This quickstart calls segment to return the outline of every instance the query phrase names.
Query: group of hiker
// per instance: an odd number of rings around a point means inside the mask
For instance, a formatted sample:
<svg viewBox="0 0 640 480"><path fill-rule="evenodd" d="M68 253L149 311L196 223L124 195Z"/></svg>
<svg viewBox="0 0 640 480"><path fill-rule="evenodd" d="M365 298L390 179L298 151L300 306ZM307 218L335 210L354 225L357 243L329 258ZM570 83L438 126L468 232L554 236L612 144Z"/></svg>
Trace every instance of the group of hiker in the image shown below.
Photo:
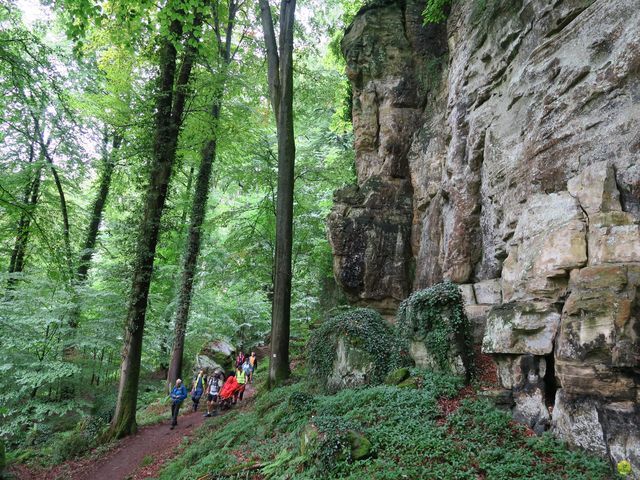
<svg viewBox="0 0 640 480"><path fill-rule="evenodd" d="M207 404L207 410L203 417L210 417L216 415L219 407L226 408L236 404L238 400L242 401L247 383L252 383L255 369L258 363L255 351L248 356L241 351L235 359L235 370L226 375L219 368L208 378L204 370L200 370L193 381L190 393L192 401L192 411L197 412L201 398L205 396ZM180 407L188 395L187 390L181 379L178 379L170 394L171 402L171 414L172 418L171 429L175 428Z"/></svg>

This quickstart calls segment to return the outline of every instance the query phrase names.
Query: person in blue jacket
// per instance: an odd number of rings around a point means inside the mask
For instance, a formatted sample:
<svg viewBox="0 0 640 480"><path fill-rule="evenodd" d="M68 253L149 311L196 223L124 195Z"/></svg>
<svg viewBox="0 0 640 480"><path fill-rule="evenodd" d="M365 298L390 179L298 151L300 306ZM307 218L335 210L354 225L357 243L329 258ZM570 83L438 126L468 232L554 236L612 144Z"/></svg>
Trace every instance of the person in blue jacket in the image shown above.
<svg viewBox="0 0 640 480"><path fill-rule="evenodd" d="M182 383L181 379L177 379L175 387L171 391L170 395L172 402L171 412L172 414L172 422L171 429L174 429L177 424L177 420L179 409L182 403L187 397L187 391L185 387Z"/></svg>

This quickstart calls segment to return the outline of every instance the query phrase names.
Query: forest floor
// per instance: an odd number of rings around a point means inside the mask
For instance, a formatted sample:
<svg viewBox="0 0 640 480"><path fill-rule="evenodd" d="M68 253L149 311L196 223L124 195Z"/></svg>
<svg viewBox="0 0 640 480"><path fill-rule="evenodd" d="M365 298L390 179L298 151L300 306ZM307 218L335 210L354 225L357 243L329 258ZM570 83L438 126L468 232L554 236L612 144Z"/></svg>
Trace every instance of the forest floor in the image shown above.
<svg viewBox="0 0 640 480"><path fill-rule="evenodd" d="M185 413L180 415L177 427L171 431L169 421L140 428L137 434L123 439L115 444L115 446L102 455L94 454L84 458L65 462L51 469L34 470L20 464L9 471L19 480L85 480L138 480L155 477L164 465L178 454L188 442L184 441L192 436L198 427L208 420L203 416L202 403L198 412L190 411L191 404L188 399L183 407ZM236 411L247 409L252 402L247 402L255 393L255 388L248 384L242 406L220 413L222 415L232 414Z"/></svg>

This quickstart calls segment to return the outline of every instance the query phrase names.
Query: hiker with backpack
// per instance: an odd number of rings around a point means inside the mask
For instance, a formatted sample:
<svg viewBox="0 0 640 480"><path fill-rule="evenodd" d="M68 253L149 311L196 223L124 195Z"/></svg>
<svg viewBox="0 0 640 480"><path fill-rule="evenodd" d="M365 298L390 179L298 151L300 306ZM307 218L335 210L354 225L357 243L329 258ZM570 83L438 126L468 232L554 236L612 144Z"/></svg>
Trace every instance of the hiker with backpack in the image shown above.
<svg viewBox="0 0 640 480"><path fill-rule="evenodd" d="M191 394L193 405L193 411L196 412L198 408L199 402L206 388L206 376L204 376L204 371L200 370L196 378L193 383L192 387Z"/></svg>
<svg viewBox="0 0 640 480"><path fill-rule="evenodd" d="M208 383L207 394L207 411L204 417L211 417L212 415L211 411L213 410L213 416L217 415L217 406L218 398L221 387L223 383L223 374L217 370Z"/></svg>
<svg viewBox="0 0 640 480"><path fill-rule="evenodd" d="M251 367L249 359L247 356L242 366L242 369L245 374L245 376L248 383L251 371Z"/></svg>
<svg viewBox="0 0 640 480"><path fill-rule="evenodd" d="M185 387L182 383L182 379L177 379L175 387L171 390L170 396L172 403L171 409L172 419L171 429L174 429L177 424L177 420L179 409L182 403L187 397L187 391Z"/></svg>

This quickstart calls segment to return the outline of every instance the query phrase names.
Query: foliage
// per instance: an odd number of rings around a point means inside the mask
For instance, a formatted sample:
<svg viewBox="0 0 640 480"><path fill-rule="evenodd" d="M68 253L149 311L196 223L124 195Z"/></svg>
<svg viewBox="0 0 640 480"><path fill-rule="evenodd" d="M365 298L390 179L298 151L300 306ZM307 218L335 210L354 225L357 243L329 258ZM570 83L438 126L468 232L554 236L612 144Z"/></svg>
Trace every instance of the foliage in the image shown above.
<svg viewBox="0 0 640 480"><path fill-rule="evenodd" d="M624 477L631 475L632 471L631 463L626 460L623 460L617 463L617 473Z"/></svg>
<svg viewBox="0 0 640 480"><path fill-rule="evenodd" d="M311 395L308 384L300 383L267 392L256 400L256 410L221 417L203 427L195 442L161 472L160 479L187 479L215 472L221 476L241 471L250 466L263 465L257 472L267 478L311 479L316 478L380 478L422 478L473 479L480 477L502 480L522 479L549 480L559 478L605 480L611 473L604 461L570 449L550 436L528 437L523 427L514 423L509 415L486 401L473 398L464 400L457 411L445 418L438 408L438 398L457 396L462 383L458 377L415 369L411 373L422 377L421 389L409 390L391 386L379 386L341 391L334 395ZM360 433L371 442L371 457L354 461L351 456L349 432ZM246 452L238 456L233 452Z"/></svg>
<svg viewBox="0 0 640 480"><path fill-rule="evenodd" d="M425 24L436 23L441 23L445 21L447 17L448 13L447 9L450 5L452 0L427 0L426 6L422 13L423 19Z"/></svg>
<svg viewBox="0 0 640 480"><path fill-rule="evenodd" d="M113 413L135 245L152 148L155 83L159 39L182 6L203 3L175 0L165 13L154 2L65 0L32 7L45 21L24 21L17 2L0 2L0 167L0 434L10 451L29 452L39 443L49 464L54 440L88 415L109 421ZM217 134L217 155L194 290L185 347L186 368L208 341L224 337L245 348L263 342L270 329L272 262L275 240L275 134L267 104L262 39L249 33L260 27L249 4L245 4L237 19L242 35L234 36L232 46L238 61L230 67ZM355 181L351 124L339 120L342 99L337 92L346 84L339 63L328 53L326 28L341 16L343 1L317 2L319 8L303 22L294 75L297 145L295 197L292 332L298 346L303 343L309 325L342 300L335 292L330 251L323 223L331 207L333 190ZM171 351L180 262L186 236L195 176L203 143L211 135L210 106L221 75L213 59L218 47L211 16L202 28L184 122L160 233L146 315L138 415L141 423L154 422L168 414L162 403L162 375ZM112 154L115 166L88 278L81 284L73 279L102 171L104 152ZM40 157L34 117L40 124L66 198L69 221L69 252L65 246L59 194L46 160ZM24 270L7 274L23 216L30 219ZM24 192L41 170L41 185L36 205L26 203ZM115 153L111 140L116 132L123 140ZM80 442L71 438L68 451L75 451ZM215 2L223 19L226 2ZM70 317L77 318L78 328L69 326ZM193 27L189 16L185 35ZM184 52L179 41L179 62Z"/></svg>
<svg viewBox="0 0 640 480"><path fill-rule="evenodd" d="M407 356L396 336L395 332L377 312L371 309L359 308L346 311L322 323L319 328L312 332L307 349L307 354L310 375L314 378L322 388L326 388L327 378L332 369L339 339L343 338L353 346L367 353L371 358L373 365L371 383L381 383L388 372L406 363Z"/></svg>
<svg viewBox="0 0 640 480"><path fill-rule="evenodd" d="M458 286L451 282L447 281L429 288L415 292L400 304L397 316L397 329L407 340L412 339L423 341L441 369L450 370L452 346L456 344L462 349L463 362L468 372L473 370L473 337L470 323L466 315L461 294Z"/></svg>

